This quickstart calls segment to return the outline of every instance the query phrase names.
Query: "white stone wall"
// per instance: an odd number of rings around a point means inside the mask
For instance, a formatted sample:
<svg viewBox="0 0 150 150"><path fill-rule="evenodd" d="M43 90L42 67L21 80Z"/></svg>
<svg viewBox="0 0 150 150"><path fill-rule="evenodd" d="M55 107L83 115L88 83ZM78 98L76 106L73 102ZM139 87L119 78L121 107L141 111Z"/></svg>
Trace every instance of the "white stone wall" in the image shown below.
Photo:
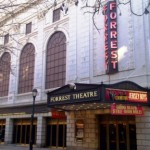
<svg viewBox="0 0 150 150"><path fill-rule="evenodd" d="M119 15L120 11L118 10L117 22L118 26L118 37L119 71L118 73L111 75L105 75L105 63L104 56L105 58L104 47L104 16L100 13L95 16L95 22L97 27L100 28L99 33L96 29L93 24L92 15L87 13L88 9L80 9L86 4L80 1L77 7L73 3L69 5L69 10L67 16L61 11L61 18L58 22L52 23L52 13L53 9L51 9L45 14L41 13L37 13L35 9L30 10L16 18L18 20L22 20L22 24L15 26L11 32L19 32L22 34L17 34L14 38L20 43L16 43L12 41L8 44L12 45L18 49L15 53L15 55L12 54L12 58L13 76L11 73L10 80L9 97L1 98L3 102L0 104L12 104L22 102L26 102L30 103L31 99L31 93L23 95L17 95L19 67L19 60L21 51L24 45L29 42L33 43L36 52L35 59L34 87L38 89L39 93L36 101L46 101L45 80L45 63L46 47L48 40L52 34L56 31L62 31L66 35L67 41L66 46L67 44L66 80L66 84L70 82L100 83L102 81L105 83L112 83L121 81L126 80L131 80L144 87L149 87L150 82L149 72L150 74L150 69L149 67L150 61L149 49L150 51L149 42L149 24L149 19L148 15L140 17L134 15L130 12L129 5L120 5L121 15ZM137 13L141 13L142 10L148 1L142 4L142 0L138 4L135 0L133 3L133 8ZM32 21L33 25L33 30L31 34L25 36L25 24ZM89 4L94 2L92 0L88 2ZM57 8L62 4L58 3Z"/></svg>
<svg viewBox="0 0 150 150"><path fill-rule="evenodd" d="M118 12L117 20L118 28L118 41L119 63L119 72L113 75L107 75L105 74L104 32L104 16L100 13L95 16L95 20L97 27L101 29L99 33L93 25L92 15L81 9L83 4L80 0L78 7L70 3L69 8L68 15L61 14L61 20L52 24L52 14L53 8L48 11L45 15L41 13L37 14L35 9L30 10L25 13L20 15L16 19L22 22L19 26L15 26L11 32L17 33L21 33L14 36L15 40L19 41L19 43L12 41L9 44L17 48L15 55L11 54L13 72L10 76L10 84L8 97L0 98L0 106L8 106L12 105L16 106L20 104L32 104L32 97L31 93L17 95L18 87L19 62L21 51L26 43L31 42L35 47L36 54L35 59L34 87L38 89L39 94L36 98L36 103L46 102L45 79L45 69L46 45L51 35L56 31L62 31L66 36L67 41L66 46L67 44L66 80L66 84L70 82L100 83L102 81L105 83L112 83L127 80L131 80L144 87L150 87L150 15L146 15L139 17L132 14L129 9L129 5L120 5L121 15L120 17ZM86 112L85 143L76 143L74 137L74 122L75 120L73 114L68 114L67 123L67 146L72 148L76 146L80 149L87 148L92 150L98 148L98 143L93 139L97 138L96 121L95 115ZM150 146L150 114L149 108L145 108L145 115L141 117L136 117L137 139L138 150L148 150ZM41 115L38 119L39 124L38 125L37 144L42 145L45 141L40 137L44 137L43 133L44 119ZM133 9L140 14L149 0L133 0ZM12 122L11 118L6 118L6 142L10 143L10 134L12 131ZM33 22L33 31L30 35L25 35L25 24L31 21ZM88 2L92 4L93 0L88 0ZM59 2L57 8L62 4ZM105 113L103 109L101 113ZM10 116L14 118L18 116ZM26 116L19 116L20 118Z"/></svg>
<svg viewBox="0 0 150 150"><path fill-rule="evenodd" d="M144 87L149 87L149 82L147 82L149 72L147 67L149 60L149 50L147 47L148 43L145 39L145 34L150 32L149 31L147 27L146 29L146 24L150 23L149 22L148 20L145 20L148 15L146 16L144 15L140 17L138 16L133 15L130 10L130 6L128 5L119 5L119 7L117 11L118 13L117 19L118 49L118 58L119 72L115 74L111 75L105 75L104 60L104 38L103 40L104 34L104 16L102 15L97 15L96 18L96 24L100 30L100 34L94 28L94 43L93 56L94 54L93 61L94 65L93 72L93 76L92 82L100 82L102 81L106 83L113 83L125 80L130 80L139 84ZM137 1L132 1L133 9L137 14L142 14L140 13L144 11L143 1L139 1L137 4ZM121 11L121 17L119 14Z"/></svg>
<svg viewBox="0 0 150 150"><path fill-rule="evenodd" d="M91 40L93 36L91 29L91 15L89 14L83 14L85 13L81 10L81 6L79 3L79 6L72 6L69 13L69 36L68 59L67 57L68 63L67 61L68 65L67 71L68 70L67 78L67 82L80 82L87 81L88 83L90 76L90 58L91 44Z"/></svg>

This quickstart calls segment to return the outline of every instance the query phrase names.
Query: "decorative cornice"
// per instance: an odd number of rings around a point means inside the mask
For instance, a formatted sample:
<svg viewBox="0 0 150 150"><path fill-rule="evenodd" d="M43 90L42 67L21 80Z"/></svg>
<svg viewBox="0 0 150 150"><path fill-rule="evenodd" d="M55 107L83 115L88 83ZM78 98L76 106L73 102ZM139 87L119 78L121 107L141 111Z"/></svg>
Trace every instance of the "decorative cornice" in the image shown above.
<svg viewBox="0 0 150 150"><path fill-rule="evenodd" d="M0 26L1 27L8 21L13 17L13 19L15 17L20 14L26 11L30 8L31 8L31 5L32 3L32 6L34 6L38 4L44 0L34 0L32 1L34 2L30 3L23 4L24 6L25 7L20 6L20 7L17 8L19 9L15 9L17 10L13 12L13 15L12 17L12 14L9 14L5 16L2 18L1 17Z"/></svg>

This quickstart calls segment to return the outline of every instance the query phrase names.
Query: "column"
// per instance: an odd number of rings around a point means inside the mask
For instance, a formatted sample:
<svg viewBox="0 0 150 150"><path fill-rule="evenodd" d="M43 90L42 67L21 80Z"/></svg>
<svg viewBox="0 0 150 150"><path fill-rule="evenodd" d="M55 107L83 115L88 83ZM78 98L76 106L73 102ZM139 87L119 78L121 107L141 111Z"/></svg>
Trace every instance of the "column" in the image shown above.
<svg viewBox="0 0 150 150"><path fill-rule="evenodd" d="M13 128L13 120L10 118L6 118L6 122L5 131L5 144L11 144L12 142Z"/></svg>
<svg viewBox="0 0 150 150"><path fill-rule="evenodd" d="M40 116L37 118L37 138L36 143L37 147L44 147L45 145L46 130L46 119L44 117Z"/></svg>

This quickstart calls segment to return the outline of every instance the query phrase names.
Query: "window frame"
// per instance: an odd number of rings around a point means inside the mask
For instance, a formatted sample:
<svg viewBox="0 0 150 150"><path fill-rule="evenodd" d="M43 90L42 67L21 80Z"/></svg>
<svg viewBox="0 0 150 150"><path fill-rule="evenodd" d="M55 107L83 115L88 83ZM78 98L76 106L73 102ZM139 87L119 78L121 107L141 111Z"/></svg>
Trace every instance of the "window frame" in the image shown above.
<svg viewBox="0 0 150 150"><path fill-rule="evenodd" d="M9 88L10 75L11 69L11 56L9 52L4 52L0 59L0 68L2 68L5 70L0 70L1 77L0 82L0 97L8 96ZM2 66L4 67L1 67Z"/></svg>
<svg viewBox="0 0 150 150"><path fill-rule="evenodd" d="M26 35L31 33L32 31L32 22L30 22L26 24Z"/></svg>
<svg viewBox="0 0 150 150"><path fill-rule="evenodd" d="M8 43L9 43L9 34L10 33L4 35L4 45Z"/></svg>
<svg viewBox="0 0 150 150"><path fill-rule="evenodd" d="M52 21L53 23L60 20L61 14L61 10L62 9L58 8L54 10L53 11L53 19L52 17L53 20Z"/></svg>
<svg viewBox="0 0 150 150"><path fill-rule="evenodd" d="M19 66L19 71L18 88L18 94L21 94L31 92L33 88L34 82L34 78L35 62L35 48L33 44L31 43L27 43L22 50L20 57Z"/></svg>
<svg viewBox="0 0 150 150"><path fill-rule="evenodd" d="M47 89L59 87L65 85L66 77L66 43L66 37L64 33L60 31L57 31L51 36L47 44L46 61L46 65L45 82L45 89Z"/></svg>

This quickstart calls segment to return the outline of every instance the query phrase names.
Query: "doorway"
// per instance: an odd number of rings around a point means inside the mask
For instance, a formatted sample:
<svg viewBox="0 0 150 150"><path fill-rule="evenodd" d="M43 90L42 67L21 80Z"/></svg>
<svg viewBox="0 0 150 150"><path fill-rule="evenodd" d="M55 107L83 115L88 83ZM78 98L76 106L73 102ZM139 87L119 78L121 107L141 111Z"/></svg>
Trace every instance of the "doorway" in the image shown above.
<svg viewBox="0 0 150 150"><path fill-rule="evenodd" d="M6 121L4 120L0 120L0 144L2 142L3 144L5 137L5 127Z"/></svg>
<svg viewBox="0 0 150 150"><path fill-rule="evenodd" d="M16 144L29 144L30 136L30 128L31 120L29 119L18 119L14 120L13 136L13 143ZM36 136L37 126L37 122L35 118L33 125L33 137L34 141L33 139L33 144L36 144Z"/></svg>
<svg viewBox="0 0 150 150"><path fill-rule="evenodd" d="M55 119L47 118L47 122L46 135L46 145L47 147L64 148L66 147L66 119Z"/></svg>
<svg viewBox="0 0 150 150"><path fill-rule="evenodd" d="M118 116L107 115L103 116L100 116L100 127L99 125L100 133L100 150L137 150L136 141L136 132L135 117L133 116Z"/></svg>

